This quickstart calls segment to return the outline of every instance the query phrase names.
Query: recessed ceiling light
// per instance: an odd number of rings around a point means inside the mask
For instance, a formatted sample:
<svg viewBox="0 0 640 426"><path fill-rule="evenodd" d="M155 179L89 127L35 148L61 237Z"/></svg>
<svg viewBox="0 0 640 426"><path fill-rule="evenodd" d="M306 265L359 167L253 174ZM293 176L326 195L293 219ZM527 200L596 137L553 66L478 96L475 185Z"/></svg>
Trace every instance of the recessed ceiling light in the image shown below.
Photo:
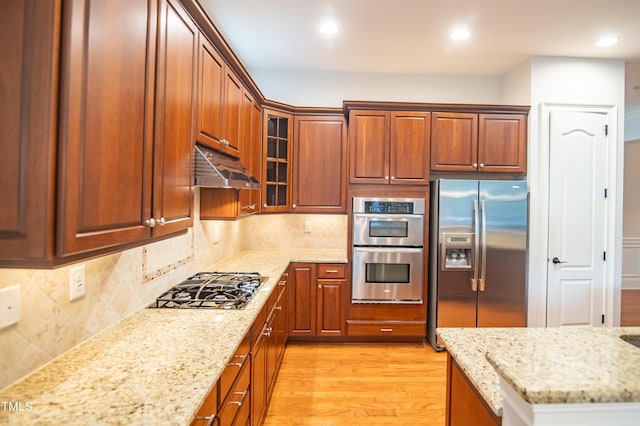
<svg viewBox="0 0 640 426"><path fill-rule="evenodd" d="M454 40L462 40L466 39L470 37L470 33L468 30L464 29L457 29L452 32L450 37Z"/></svg>
<svg viewBox="0 0 640 426"><path fill-rule="evenodd" d="M320 32L324 34L329 35L335 34L338 32L338 28L335 22L333 22L327 21L320 26Z"/></svg>
<svg viewBox="0 0 640 426"><path fill-rule="evenodd" d="M617 43L618 43L619 39L618 37L612 36L607 36L609 37L604 37L598 40L595 44L598 47L606 47L611 46Z"/></svg>

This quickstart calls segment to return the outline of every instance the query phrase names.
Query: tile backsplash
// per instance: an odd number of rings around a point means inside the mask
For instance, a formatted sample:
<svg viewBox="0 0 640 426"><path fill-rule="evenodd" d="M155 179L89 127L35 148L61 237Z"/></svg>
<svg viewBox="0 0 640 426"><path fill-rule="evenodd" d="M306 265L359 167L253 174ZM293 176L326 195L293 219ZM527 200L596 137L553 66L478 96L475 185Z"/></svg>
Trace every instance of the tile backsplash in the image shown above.
<svg viewBox="0 0 640 426"><path fill-rule="evenodd" d="M0 389L28 374L61 354L150 303L157 295L195 272L206 270L215 262L240 250L254 249L303 248L347 248L347 215L319 215L281 214L253 216L235 221L196 221L188 233L169 239L83 262L86 270L86 295L72 302L69 301L69 269L72 265L49 270L29 269L0 269L0 289L18 284L21 288L21 318L18 323L0 330Z"/></svg>

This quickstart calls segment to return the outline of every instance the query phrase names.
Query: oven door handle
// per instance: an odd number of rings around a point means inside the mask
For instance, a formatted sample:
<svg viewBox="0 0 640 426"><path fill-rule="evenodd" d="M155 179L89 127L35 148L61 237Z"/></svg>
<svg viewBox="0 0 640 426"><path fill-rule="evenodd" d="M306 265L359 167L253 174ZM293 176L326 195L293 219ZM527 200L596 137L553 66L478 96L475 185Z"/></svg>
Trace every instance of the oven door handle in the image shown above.
<svg viewBox="0 0 640 426"><path fill-rule="evenodd" d="M384 214L362 213L354 213L354 217L359 218L357 217L366 218L374 218L380 220L395 221L401 219L413 220L422 218L425 215L419 214Z"/></svg>
<svg viewBox="0 0 640 426"><path fill-rule="evenodd" d="M355 246L354 249L355 252L360 252L367 253L365 252L382 253L421 253L424 249L421 247L385 247Z"/></svg>

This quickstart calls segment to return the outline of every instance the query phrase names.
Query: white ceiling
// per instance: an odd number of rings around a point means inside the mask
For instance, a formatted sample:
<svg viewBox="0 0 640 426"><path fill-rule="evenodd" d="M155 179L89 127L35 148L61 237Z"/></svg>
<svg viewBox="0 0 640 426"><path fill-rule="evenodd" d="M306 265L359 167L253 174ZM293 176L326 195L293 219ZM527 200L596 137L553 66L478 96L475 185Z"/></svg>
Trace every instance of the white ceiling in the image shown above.
<svg viewBox="0 0 640 426"><path fill-rule="evenodd" d="M559 56L624 59L630 62L640 62L640 0L199 0L235 53L248 69L291 70L412 74L500 76L531 56ZM633 103L640 101L640 82L640 68L627 78L627 101ZM319 33L318 29L323 18L332 18L338 23L339 31L336 35L328 37ZM454 42L449 37L452 28L466 24L471 33L470 39ZM603 35L614 35L620 38L619 44L605 48L594 46L595 41Z"/></svg>

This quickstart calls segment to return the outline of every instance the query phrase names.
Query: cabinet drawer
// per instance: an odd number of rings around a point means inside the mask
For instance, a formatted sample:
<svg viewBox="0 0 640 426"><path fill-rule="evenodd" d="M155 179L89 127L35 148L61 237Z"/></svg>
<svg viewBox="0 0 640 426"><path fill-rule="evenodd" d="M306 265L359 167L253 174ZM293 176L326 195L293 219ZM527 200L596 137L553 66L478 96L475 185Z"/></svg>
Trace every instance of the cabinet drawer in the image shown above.
<svg viewBox="0 0 640 426"><path fill-rule="evenodd" d="M378 321L356 320L347 320L347 334L350 336L399 336L403 337L422 336L426 336L426 322L422 321Z"/></svg>
<svg viewBox="0 0 640 426"><path fill-rule="evenodd" d="M217 381L212 390L211 390L200 408L190 426L204 426L208 424L211 419L211 416L215 416L217 414L218 402L218 384Z"/></svg>
<svg viewBox="0 0 640 426"><path fill-rule="evenodd" d="M250 343L249 334L247 334L223 371L219 379L218 384L220 395L220 402L222 403L229 392L240 372L245 365L248 364L249 357Z"/></svg>
<svg viewBox="0 0 640 426"><path fill-rule="evenodd" d="M318 278L324 279L327 278L345 278L345 274L346 264L318 264Z"/></svg>
<svg viewBox="0 0 640 426"><path fill-rule="evenodd" d="M246 417L244 422L240 423L236 423L236 418L240 415L237 413L247 413L247 406L250 406L250 401L249 388L251 375L249 363L244 363L237 381L221 405L219 413L219 426L228 426L238 424L244 425L246 422Z"/></svg>

